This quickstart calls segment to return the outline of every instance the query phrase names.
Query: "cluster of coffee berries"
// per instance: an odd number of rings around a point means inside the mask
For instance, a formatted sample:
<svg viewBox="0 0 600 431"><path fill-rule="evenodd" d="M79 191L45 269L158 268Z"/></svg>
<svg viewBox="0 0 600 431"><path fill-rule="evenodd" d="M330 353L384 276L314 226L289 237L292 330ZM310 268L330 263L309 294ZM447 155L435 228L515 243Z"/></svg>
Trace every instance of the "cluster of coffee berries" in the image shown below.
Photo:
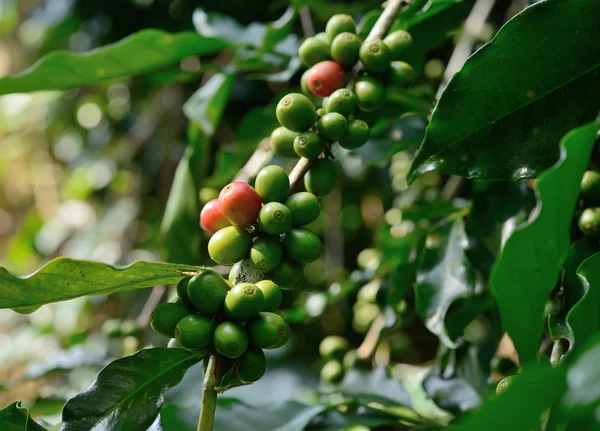
<svg viewBox="0 0 600 431"><path fill-rule="evenodd" d="M322 245L319 237L305 226L316 220L320 215L321 207L317 197L329 193L335 185L336 169L334 162L328 159L319 159L305 176L306 192L300 192L289 195L290 187L289 177L283 168L273 165L263 168L256 177L255 188L244 182L234 182L224 187L218 198L207 203L202 210L200 220L204 229L213 234L208 243L208 251L212 260L221 265L235 265L230 275L233 280L242 260L248 259L281 289L292 289L299 286L303 281L303 265L318 260L322 251Z"/></svg>
<svg viewBox="0 0 600 431"><path fill-rule="evenodd" d="M177 287L178 298L173 302L160 304L154 310L151 316L151 325L155 332L172 338L169 347L179 347L195 351L216 351L221 357L233 360L232 364L240 381L248 383L258 380L264 374L266 367L265 356L262 349L274 349L282 346L289 340L290 330L288 324L279 315L274 313L279 307L282 296L280 288L268 279L254 283L240 283L234 286L213 270L205 269L193 277L181 280Z"/></svg>
<svg viewBox="0 0 600 431"><path fill-rule="evenodd" d="M600 173L592 170L587 170L582 177L580 197L584 204L585 208L579 217L578 224L581 231L585 236L597 238L600 237Z"/></svg>
<svg viewBox="0 0 600 431"><path fill-rule="evenodd" d="M319 346L319 352L321 357L325 362L321 369L320 376L322 381L333 384L337 384L341 382L345 375L347 369L357 368L357 364L360 363L356 350L351 349L350 341L341 336L333 335L327 337L322 340Z"/></svg>

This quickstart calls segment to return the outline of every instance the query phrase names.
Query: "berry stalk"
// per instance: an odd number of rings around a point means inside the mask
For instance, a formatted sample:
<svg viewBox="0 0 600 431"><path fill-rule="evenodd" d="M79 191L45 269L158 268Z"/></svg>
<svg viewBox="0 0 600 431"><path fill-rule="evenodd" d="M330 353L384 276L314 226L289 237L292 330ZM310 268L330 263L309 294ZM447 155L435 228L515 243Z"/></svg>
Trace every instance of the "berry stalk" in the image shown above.
<svg viewBox="0 0 600 431"><path fill-rule="evenodd" d="M216 354L211 354L208 363L202 387L202 397L201 408L197 431L213 431L214 419L217 403L217 393L215 388L218 383L218 363L217 365L218 359Z"/></svg>
<svg viewBox="0 0 600 431"><path fill-rule="evenodd" d="M402 6L409 3L405 0L389 0L382 14L370 32L365 41L376 39L383 39L386 34L392 25L395 18L399 12ZM309 159L302 157L297 163L290 174L290 194L292 194L304 176L317 159ZM352 71L349 77L347 88L353 88L357 77L361 67L360 62Z"/></svg>

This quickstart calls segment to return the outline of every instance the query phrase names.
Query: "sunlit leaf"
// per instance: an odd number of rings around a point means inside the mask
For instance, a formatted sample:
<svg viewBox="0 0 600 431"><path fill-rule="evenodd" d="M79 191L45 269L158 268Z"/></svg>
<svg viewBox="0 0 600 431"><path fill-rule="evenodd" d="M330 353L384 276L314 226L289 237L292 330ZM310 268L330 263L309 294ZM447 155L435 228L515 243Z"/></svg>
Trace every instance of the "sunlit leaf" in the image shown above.
<svg viewBox="0 0 600 431"><path fill-rule="evenodd" d="M3 431L45 431L47 430L32 419L28 410L21 406L21 402L17 401L0 410L0 429Z"/></svg>

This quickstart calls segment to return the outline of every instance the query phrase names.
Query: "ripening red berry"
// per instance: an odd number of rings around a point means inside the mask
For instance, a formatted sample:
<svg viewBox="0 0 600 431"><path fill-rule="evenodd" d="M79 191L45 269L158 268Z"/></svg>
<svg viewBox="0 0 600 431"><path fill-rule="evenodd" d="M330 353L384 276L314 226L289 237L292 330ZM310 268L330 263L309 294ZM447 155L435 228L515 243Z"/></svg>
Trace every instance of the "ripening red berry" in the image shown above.
<svg viewBox="0 0 600 431"><path fill-rule="evenodd" d="M310 90L315 96L324 97L331 95L336 90L343 87L345 79L345 73L342 67L337 63L333 61L322 61L313 66L308 73L307 82Z"/></svg>
<svg viewBox="0 0 600 431"><path fill-rule="evenodd" d="M244 227L255 223L262 206L261 199L255 189L245 182L235 181L223 188L218 198L221 210L233 225L240 227Z"/></svg>
<svg viewBox="0 0 600 431"><path fill-rule="evenodd" d="M223 228L231 225L231 223L223 213L221 210L220 205L218 199L213 199L205 204L203 208L200 215L200 220L202 228L212 234Z"/></svg>

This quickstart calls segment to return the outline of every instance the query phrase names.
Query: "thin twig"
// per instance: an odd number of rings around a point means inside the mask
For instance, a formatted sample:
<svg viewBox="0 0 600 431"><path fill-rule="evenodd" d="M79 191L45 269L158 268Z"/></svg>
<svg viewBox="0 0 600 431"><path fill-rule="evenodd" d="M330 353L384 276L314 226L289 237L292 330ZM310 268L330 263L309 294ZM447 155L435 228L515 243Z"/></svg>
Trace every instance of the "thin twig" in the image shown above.
<svg viewBox="0 0 600 431"><path fill-rule="evenodd" d="M379 313L376 318L373 322L364 339L362 344L358 347L357 351L357 355L359 359L364 360L370 359L373 355L381 337L381 333L384 328L385 324L385 318L383 313Z"/></svg>
<svg viewBox="0 0 600 431"><path fill-rule="evenodd" d="M314 35L315 31L312 19L310 13L310 9L308 5L305 5L299 8L299 15L303 32L306 38Z"/></svg>
<svg viewBox="0 0 600 431"><path fill-rule="evenodd" d="M462 177L454 176L450 176L446 182L440 193L440 197L442 201L449 202L455 197L459 190L462 184L464 179Z"/></svg>
<svg viewBox="0 0 600 431"><path fill-rule="evenodd" d="M365 40L383 39L393 23L402 6L409 3L404 0L389 0L382 14L373 27ZM300 181L312 165L314 163L314 159L309 160L301 157L290 174L290 193L296 188ZM346 87L352 88L361 69L360 63L358 63L349 75Z"/></svg>
<svg viewBox="0 0 600 431"><path fill-rule="evenodd" d="M211 354L208 362L202 387L202 398L200 415L197 428L197 431L213 431L214 419L217 403L217 394L215 387L218 383L218 377L219 369L218 358L216 354Z"/></svg>
<svg viewBox="0 0 600 431"><path fill-rule="evenodd" d="M139 327L143 329L148 327L150 319L152 312L158 305L161 301L163 296L166 291L166 286L160 285L154 287L151 292L146 301L137 319L137 323Z"/></svg>
<svg viewBox="0 0 600 431"><path fill-rule="evenodd" d="M249 182L250 179L256 176L259 172L269 160L271 156L270 146L270 142L269 138L265 138L260 143L250 158L238 173L234 179L234 181L238 181Z"/></svg>

